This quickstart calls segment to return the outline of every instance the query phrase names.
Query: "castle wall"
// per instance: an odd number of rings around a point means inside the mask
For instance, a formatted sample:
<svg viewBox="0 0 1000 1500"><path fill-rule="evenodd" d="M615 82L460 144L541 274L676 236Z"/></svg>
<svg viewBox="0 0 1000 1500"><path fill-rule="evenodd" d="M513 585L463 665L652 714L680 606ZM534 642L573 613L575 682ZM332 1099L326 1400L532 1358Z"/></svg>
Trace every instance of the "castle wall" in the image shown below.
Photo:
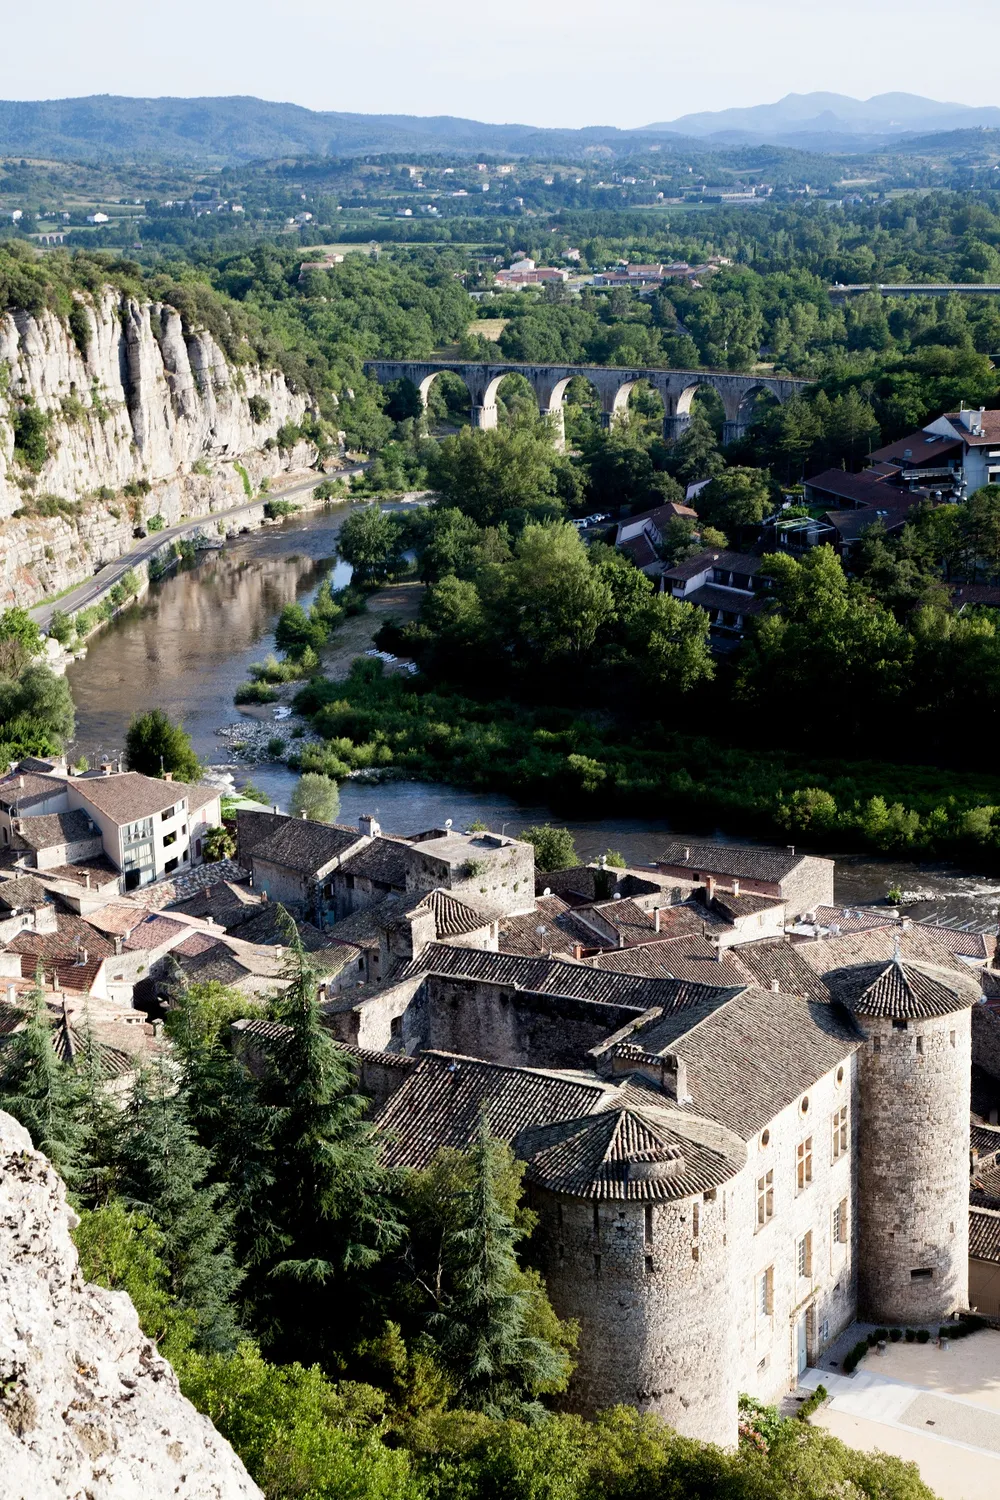
<svg viewBox="0 0 1000 1500"><path fill-rule="evenodd" d="M968 1008L939 1018L895 1023L889 1018L859 1016L869 1040L860 1053L861 1119L859 1144L860 1240L859 1308L862 1315L880 1322L914 1324L934 1321L968 1305L968 1187L970 1122L971 1012Z"/></svg>
<svg viewBox="0 0 1000 1500"><path fill-rule="evenodd" d="M558 1315L578 1320L580 1327L576 1366L564 1405L587 1416L620 1402L657 1414L685 1435L730 1446L737 1442L738 1344L734 1295L737 1279L732 1244L727 1241L730 1183L710 1194L664 1203L585 1201L533 1188L530 1201L540 1217L545 1279Z"/></svg>
<svg viewBox="0 0 1000 1500"><path fill-rule="evenodd" d="M421 1046L473 1056L495 1063L537 1067L581 1067L588 1050L641 1013L636 1008L514 990L491 984L431 975L425 984L426 1004L419 1016L415 1013L404 1018L404 1037L408 1037L420 1027L427 1038Z"/></svg>
<svg viewBox="0 0 1000 1500"><path fill-rule="evenodd" d="M857 1299L857 1177L855 1140L858 1123L859 1088L855 1056L849 1055L777 1116L749 1143L750 1160L743 1172L740 1218L729 1226L736 1246L740 1329L740 1389L767 1401L778 1400L797 1380L802 1342L810 1366L855 1316ZM762 1178L764 1191L773 1190L773 1214L762 1226L758 1222L758 1193ZM811 1141L810 1179L800 1186L798 1150ZM800 1275L799 1247L807 1236L806 1272ZM838 1130L835 1157L833 1131L835 1112ZM801 1165L806 1176L806 1152Z"/></svg>

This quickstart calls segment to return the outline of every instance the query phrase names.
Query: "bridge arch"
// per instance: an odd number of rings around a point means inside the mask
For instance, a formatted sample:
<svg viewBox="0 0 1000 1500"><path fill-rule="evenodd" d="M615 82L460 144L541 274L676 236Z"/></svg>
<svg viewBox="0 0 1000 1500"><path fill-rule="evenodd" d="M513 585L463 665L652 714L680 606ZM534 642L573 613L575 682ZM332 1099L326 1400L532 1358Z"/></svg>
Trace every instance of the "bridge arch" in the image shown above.
<svg viewBox="0 0 1000 1500"><path fill-rule="evenodd" d="M781 400L771 384L763 380L743 391L741 395L735 419L743 429L750 424L762 406L770 407L782 405Z"/></svg>

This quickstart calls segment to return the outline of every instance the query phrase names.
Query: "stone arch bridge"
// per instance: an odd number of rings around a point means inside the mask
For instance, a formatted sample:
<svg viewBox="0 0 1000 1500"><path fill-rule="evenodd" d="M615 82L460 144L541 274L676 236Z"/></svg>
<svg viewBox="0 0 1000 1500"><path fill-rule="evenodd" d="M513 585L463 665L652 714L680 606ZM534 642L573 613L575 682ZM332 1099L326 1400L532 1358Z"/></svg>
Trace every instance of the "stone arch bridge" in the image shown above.
<svg viewBox="0 0 1000 1500"><path fill-rule="evenodd" d="M723 442L731 442L742 436L750 418L754 398L764 391L780 404L809 383L803 380L702 370L696 371L574 365L494 364L443 361L367 360L363 370L384 385L406 378L418 389L425 405L432 381L446 371L458 376L469 389L473 427L492 428L497 425L496 395L501 381L512 373L523 376L534 389L541 414L551 419L560 441L564 439L563 398L571 379L583 377L592 385L600 401L602 421L608 427L627 409L629 396L636 383L643 379L660 394L664 408L664 437L671 442L688 426L692 401L699 388L709 387L718 393L725 410Z"/></svg>

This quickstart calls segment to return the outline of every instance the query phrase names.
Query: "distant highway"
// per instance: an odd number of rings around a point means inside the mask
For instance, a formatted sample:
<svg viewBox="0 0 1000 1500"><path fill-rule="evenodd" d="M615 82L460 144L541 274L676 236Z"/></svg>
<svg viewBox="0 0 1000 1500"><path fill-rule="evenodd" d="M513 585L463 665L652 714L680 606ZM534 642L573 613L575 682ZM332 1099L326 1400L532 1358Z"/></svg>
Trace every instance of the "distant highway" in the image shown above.
<svg viewBox="0 0 1000 1500"><path fill-rule="evenodd" d="M964 295L979 296L1000 296L1000 284L974 283L926 283L873 284L833 284L828 287L828 293L833 298L843 298L860 295L874 291L882 295L895 297Z"/></svg>

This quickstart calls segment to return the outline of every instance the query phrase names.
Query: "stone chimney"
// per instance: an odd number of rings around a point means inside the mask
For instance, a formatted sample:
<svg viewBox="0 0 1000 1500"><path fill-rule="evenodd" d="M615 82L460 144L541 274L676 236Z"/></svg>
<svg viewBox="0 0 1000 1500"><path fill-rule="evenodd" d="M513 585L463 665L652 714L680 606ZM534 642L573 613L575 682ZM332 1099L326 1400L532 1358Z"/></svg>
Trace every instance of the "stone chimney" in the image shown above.
<svg viewBox="0 0 1000 1500"><path fill-rule="evenodd" d="M359 832L363 835L373 839L378 838L381 834L381 827L375 816L370 814L364 814L359 816L358 823Z"/></svg>
<svg viewBox="0 0 1000 1500"><path fill-rule="evenodd" d="M121 935L114 935L114 955L117 957L122 955L123 951L123 939Z"/></svg>
<svg viewBox="0 0 1000 1500"><path fill-rule="evenodd" d="M732 895L736 898L738 898L740 894L740 881L737 879L733 879L732 884Z"/></svg>
<svg viewBox="0 0 1000 1500"><path fill-rule="evenodd" d="M172 782L173 776L172 771L164 771L163 775L163 779L168 782Z"/></svg>
<svg viewBox="0 0 1000 1500"><path fill-rule="evenodd" d="M715 897L716 883L714 876L707 875L705 881L705 889L706 903L711 904Z"/></svg>
<svg viewBox="0 0 1000 1500"><path fill-rule="evenodd" d="M654 932L659 934L660 930L660 907L655 908L653 913L654 925Z"/></svg>
<svg viewBox="0 0 1000 1500"><path fill-rule="evenodd" d="M112 764L106 761L101 763L100 770L102 776L110 776L112 772Z"/></svg>
<svg viewBox="0 0 1000 1500"><path fill-rule="evenodd" d="M691 851L690 846L685 846L683 853L684 862L689 862L691 855Z"/></svg>

